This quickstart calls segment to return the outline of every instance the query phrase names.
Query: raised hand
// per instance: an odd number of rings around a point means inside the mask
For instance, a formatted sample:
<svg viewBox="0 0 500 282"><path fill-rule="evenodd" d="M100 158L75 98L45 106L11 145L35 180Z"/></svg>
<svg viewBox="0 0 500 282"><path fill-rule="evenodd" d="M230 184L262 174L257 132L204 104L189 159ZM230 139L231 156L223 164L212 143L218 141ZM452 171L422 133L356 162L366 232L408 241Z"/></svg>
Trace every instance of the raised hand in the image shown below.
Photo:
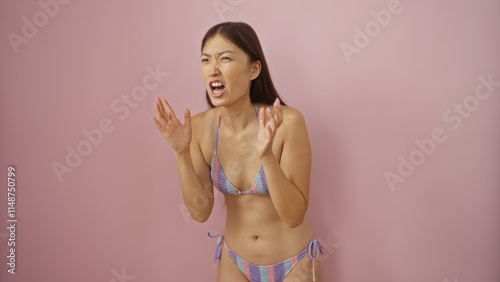
<svg viewBox="0 0 500 282"><path fill-rule="evenodd" d="M273 115L269 107L265 111L264 108L260 108L259 113L259 121L258 144L258 157L261 158L267 155L272 155L272 146L276 132L282 123L283 119L282 108L278 99L277 98L273 105L275 114ZM266 124L266 114L269 120Z"/></svg>
<svg viewBox="0 0 500 282"><path fill-rule="evenodd" d="M180 123L172 109L166 100L162 98L161 99L157 97L155 105L157 116L156 118L152 117L153 121L176 153L182 153L188 150L190 145L192 133L191 124L191 115L189 109L186 109L184 113L184 124Z"/></svg>

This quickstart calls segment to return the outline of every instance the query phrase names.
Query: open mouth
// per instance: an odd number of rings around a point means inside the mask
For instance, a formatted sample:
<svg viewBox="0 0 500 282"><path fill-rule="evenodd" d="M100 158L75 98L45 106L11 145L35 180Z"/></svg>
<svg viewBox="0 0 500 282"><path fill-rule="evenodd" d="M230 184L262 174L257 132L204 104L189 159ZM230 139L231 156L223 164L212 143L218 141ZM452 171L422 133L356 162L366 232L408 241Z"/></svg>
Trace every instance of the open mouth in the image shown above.
<svg viewBox="0 0 500 282"><path fill-rule="evenodd" d="M210 85L212 92L216 97L220 95L224 91L225 87L220 81L214 81L216 82L212 82Z"/></svg>

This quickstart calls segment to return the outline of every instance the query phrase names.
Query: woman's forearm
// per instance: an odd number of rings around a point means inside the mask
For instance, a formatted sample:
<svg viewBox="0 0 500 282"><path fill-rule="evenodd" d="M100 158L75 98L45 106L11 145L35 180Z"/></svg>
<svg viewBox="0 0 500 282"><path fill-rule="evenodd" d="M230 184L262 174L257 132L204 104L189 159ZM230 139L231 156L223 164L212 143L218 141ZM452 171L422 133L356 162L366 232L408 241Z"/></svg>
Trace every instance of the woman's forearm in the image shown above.
<svg viewBox="0 0 500 282"><path fill-rule="evenodd" d="M272 201L281 219L291 228L298 226L303 222L307 207L306 197L301 192L287 177L280 166L277 160L272 154L261 159L264 169L267 184Z"/></svg>
<svg viewBox="0 0 500 282"><path fill-rule="evenodd" d="M207 184L203 185L196 173L192 161L190 151L188 150L181 153L175 153L175 159L177 164L184 202L189 212L193 219L199 222L205 222L210 216L213 206L214 201L212 185Z"/></svg>

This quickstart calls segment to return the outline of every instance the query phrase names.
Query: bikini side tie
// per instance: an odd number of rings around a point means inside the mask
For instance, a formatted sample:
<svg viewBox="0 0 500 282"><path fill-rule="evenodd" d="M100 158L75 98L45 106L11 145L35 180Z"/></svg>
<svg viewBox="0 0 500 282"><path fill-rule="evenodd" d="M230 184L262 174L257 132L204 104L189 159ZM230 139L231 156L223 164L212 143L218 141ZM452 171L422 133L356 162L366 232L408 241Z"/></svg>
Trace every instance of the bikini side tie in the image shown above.
<svg viewBox="0 0 500 282"><path fill-rule="evenodd" d="M308 254L313 264L313 281L317 281L315 279L315 260L319 258L320 253L323 254L322 250L323 246L313 237L313 238L309 244L308 249ZM317 248L320 251L318 252L317 253Z"/></svg>
<svg viewBox="0 0 500 282"><path fill-rule="evenodd" d="M209 231L208 232L208 236L211 238L218 238L216 245L215 253L214 258L214 266L215 268L218 259L220 259L222 250L223 234L219 233L216 232L218 231L211 230ZM211 232L216 233L215 235L211 235Z"/></svg>

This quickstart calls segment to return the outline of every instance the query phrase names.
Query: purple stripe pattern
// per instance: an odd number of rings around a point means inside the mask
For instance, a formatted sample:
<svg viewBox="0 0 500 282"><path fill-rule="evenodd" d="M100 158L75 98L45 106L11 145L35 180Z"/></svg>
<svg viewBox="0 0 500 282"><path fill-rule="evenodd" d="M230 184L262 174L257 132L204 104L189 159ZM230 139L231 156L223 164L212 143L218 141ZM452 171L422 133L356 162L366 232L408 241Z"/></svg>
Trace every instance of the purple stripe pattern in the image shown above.
<svg viewBox="0 0 500 282"><path fill-rule="evenodd" d="M313 262L313 281L315 281L315 260L318 259L320 253L322 253L322 246L314 237L309 243L307 247L297 255L282 262L272 265L258 265L250 263L231 251L223 239L223 234L211 235L209 231L208 235L212 238L218 237L216 248L216 253L213 261L220 259L222 247L222 244L235 264L250 282L278 282L283 280L292 270L307 253Z"/></svg>

